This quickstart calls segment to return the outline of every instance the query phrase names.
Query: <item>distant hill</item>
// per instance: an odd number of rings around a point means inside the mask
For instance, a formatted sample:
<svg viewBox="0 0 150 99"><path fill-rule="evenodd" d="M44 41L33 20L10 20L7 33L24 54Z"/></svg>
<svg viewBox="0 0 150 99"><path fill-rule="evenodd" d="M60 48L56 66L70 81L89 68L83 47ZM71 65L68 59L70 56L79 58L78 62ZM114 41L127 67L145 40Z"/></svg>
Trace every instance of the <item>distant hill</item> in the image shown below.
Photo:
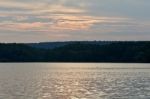
<svg viewBox="0 0 150 99"><path fill-rule="evenodd" d="M97 43L87 43L78 42L70 44L57 48L56 48L48 52L47 55L48 55L46 59L48 59L48 61L52 61L71 62L150 62L150 42L108 42L103 44Z"/></svg>
<svg viewBox="0 0 150 99"><path fill-rule="evenodd" d="M141 41L137 42L133 41L124 42L118 41L117 42L113 41L81 41L75 42L54 42L25 44L0 44L0 62L124 62L129 63L133 62L138 63L150 63L150 41Z"/></svg>
<svg viewBox="0 0 150 99"><path fill-rule="evenodd" d="M109 41L110 42L106 41L67 41L65 42L48 42L34 43L28 43L27 45L31 46L32 47L46 49L53 49L59 47L61 47L65 45L77 43L86 44L96 44L101 45L113 43Z"/></svg>

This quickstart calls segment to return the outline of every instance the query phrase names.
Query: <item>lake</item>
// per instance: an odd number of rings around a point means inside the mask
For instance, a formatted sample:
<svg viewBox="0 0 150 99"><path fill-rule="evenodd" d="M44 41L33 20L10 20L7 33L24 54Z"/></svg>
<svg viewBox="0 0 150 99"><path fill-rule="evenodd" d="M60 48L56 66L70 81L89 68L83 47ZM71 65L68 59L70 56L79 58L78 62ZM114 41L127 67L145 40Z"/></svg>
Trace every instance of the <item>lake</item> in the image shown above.
<svg viewBox="0 0 150 99"><path fill-rule="evenodd" d="M111 63L0 63L0 99L150 99L150 64L125 64L117 63L119 64Z"/></svg>

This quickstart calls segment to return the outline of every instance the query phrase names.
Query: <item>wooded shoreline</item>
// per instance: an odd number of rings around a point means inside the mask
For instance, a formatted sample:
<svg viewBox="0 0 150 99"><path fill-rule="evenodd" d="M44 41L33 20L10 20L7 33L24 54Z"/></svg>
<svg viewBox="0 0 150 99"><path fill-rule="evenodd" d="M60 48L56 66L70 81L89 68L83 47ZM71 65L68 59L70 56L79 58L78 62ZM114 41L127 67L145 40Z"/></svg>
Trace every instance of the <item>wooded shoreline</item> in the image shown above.
<svg viewBox="0 0 150 99"><path fill-rule="evenodd" d="M123 63L150 63L150 41L73 41L71 42L56 42L36 43L18 43L20 44L14 43L1 43L0 46L0 62L94 62Z"/></svg>

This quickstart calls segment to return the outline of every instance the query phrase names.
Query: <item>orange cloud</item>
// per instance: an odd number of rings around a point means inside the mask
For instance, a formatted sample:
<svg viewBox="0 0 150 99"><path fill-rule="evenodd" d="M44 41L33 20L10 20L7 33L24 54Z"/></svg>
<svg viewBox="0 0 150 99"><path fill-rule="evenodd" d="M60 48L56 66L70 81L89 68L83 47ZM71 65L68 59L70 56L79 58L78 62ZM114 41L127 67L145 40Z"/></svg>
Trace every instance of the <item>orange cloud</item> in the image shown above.
<svg viewBox="0 0 150 99"><path fill-rule="evenodd" d="M19 23L11 22L5 22L0 24L1 28L0 26L1 29L6 29L20 31L24 31L22 30L27 31L56 31L65 30L63 31L70 30L86 30L90 29L93 25L103 23L101 24L107 23L107 24L111 23L111 24L124 21L126 19L121 18L117 18L101 17L88 16L80 15L72 16L74 15L57 15L55 16L39 16L39 18L46 18L50 20L49 22L34 22L30 23L24 22ZM19 17L21 16L16 16L16 18ZM23 18L24 20L24 17L20 17Z"/></svg>

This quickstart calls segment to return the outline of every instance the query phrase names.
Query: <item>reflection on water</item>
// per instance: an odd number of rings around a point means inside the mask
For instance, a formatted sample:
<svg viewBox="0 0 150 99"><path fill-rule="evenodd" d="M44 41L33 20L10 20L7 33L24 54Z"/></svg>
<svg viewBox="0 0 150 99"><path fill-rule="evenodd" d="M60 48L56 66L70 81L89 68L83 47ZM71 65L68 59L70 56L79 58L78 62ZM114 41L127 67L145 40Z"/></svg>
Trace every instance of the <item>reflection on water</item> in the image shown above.
<svg viewBox="0 0 150 99"><path fill-rule="evenodd" d="M82 63L78 64L77 63L73 64L66 64L62 63L56 64L48 64L44 63L30 64L25 63L19 64L12 63L10 64L0 64L0 99L150 99L150 71L149 64L93 64L86 64Z"/></svg>

